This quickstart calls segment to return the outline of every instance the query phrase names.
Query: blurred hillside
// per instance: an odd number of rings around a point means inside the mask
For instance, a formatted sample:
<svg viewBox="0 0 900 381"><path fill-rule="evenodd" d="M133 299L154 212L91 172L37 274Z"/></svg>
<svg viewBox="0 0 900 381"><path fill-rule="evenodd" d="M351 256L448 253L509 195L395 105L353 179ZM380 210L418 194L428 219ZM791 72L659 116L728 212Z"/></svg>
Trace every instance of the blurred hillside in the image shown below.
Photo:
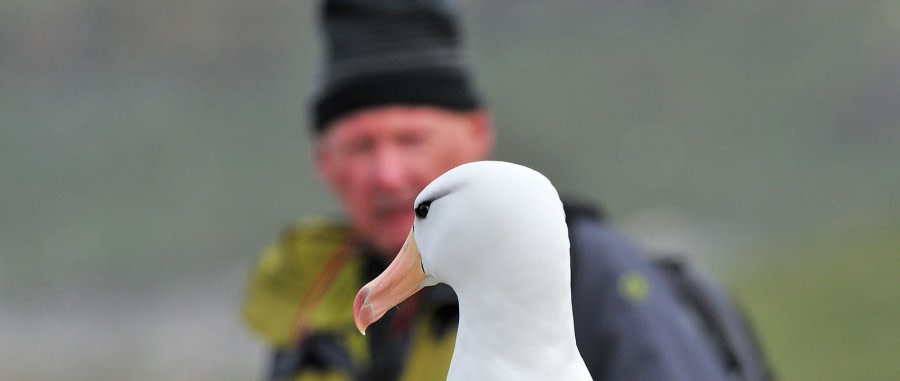
<svg viewBox="0 0 900 381"><path fill-rule="evenodd" d="M883 271L900 250L893 233L899 231L900 93L900 2L886 1L703 2L479 2L465 1L465 21L471 61L500 131L496 158L526 164L545 173L565 193L601 202L615 221L647 246L688 252L705 268L731 283L756 317L779 373L798 379L847 379L841 369L886 369L874 379L900 374L882 362L900 355L899 347L877 341L879 332L898 337L890 319L867 320L866 336L855 336L860 311L819 310L822 305L861 300L869 314L898 316L897 282ZM308 2L183 1L106 1L30 2L0 1L0 380L136 380L255 379L262 373L265 351L242 327L237 314L245 276L257 252L287 222L310 213L335 213L335 204L315 180L310 163L306 110L319 54L314 5ZM793 334L795 322L810 322L806 332L843 330L811 341ZM819 288L848 290L840 299ZM859 261L884 265L854 267ZM814 365L821 373L802 372Z"/></svg>
<svg viewBox="0 0 900 381"><path fill-rule="evenodd" d="M862 226L854 226L832 231L821 231L798 237L789 245L778 245L757 248L769 257L765 264L734 276L732 286L736 294L755 315L755 323L782 380L882 380L895 379L900 373L900 364L895 359L900 350L900 327L895 323L900 310L900 290L896 275L897 250L900 245L900 219L895 217L892 222Z"/></svg>

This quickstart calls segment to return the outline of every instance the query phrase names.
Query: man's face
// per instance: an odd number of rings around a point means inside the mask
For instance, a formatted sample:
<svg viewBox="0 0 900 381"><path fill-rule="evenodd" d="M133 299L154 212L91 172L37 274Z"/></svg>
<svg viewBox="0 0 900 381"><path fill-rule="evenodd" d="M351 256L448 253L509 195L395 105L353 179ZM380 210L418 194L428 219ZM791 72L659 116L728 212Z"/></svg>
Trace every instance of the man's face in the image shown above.
<svg viewBox="0 0 900 381"><path fill-rule="evenodd" d="M413 202L420 191L434 179L448 170L467 162L485 159L491 149L493 138L488 116L482 111L459 113L431 107L390 106L369 109L351 114L334 122L318 140L316 150L317 170L322 180L336 192L355 229L381 252L391 257L400 249L413 223Z"/></svg>

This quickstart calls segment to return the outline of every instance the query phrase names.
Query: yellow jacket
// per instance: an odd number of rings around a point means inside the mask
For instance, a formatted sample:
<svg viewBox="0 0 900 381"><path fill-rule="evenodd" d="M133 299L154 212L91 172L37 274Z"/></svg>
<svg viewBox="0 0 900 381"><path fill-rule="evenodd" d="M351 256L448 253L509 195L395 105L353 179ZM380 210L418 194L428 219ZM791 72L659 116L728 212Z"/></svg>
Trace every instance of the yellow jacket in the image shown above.
<svg viewBox="0 0 900 381"><path fill-rule="evenodd" d="M275 370L272 379L315 380L352 380L370 373L373 355L370 348L377 337L360 335L353 324L352 307L357 290L367 281L366 267L371 261L364 253L364 249L352 237L347 226L322 219L313 219L286 228L276 242L263 251L251 276L243 309L243 317L249 328L277 351L296 357L295 362L289 362L289 369ZM424 307L414 312L405 337L406 353L400 380L445 380L455 340L455 321L452 329L435 330L436 322L433 314L423 312ZM322 336L348 360L343 365L339 362L317 361L315 366L293 354L310 352Z"/></svg>

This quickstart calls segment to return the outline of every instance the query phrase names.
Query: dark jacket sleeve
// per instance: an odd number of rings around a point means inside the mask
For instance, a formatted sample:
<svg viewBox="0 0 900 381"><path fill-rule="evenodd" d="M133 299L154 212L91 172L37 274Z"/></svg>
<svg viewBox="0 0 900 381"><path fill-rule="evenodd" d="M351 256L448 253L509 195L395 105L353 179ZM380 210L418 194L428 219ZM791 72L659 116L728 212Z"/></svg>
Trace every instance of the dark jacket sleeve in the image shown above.
<svg viewBox="0 0 900 381"><path fill-rule="evenodd" d="M725 380L723 367L716 362L714 354L678 304L672 291L646 260L642 251L608 223L596 218L578 218L569 221L572 256L573 308L577 344L594 380Z"/></svg>

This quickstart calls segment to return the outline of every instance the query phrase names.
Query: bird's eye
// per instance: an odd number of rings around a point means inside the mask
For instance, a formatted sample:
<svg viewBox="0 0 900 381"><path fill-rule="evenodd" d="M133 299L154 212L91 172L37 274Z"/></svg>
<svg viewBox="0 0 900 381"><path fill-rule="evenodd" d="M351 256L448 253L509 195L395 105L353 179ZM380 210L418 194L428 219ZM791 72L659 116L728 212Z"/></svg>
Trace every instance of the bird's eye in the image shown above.
<svg viewBox="0 0 900 381"><path fill-rule="evenodd" d="M426 218L430 208L431 201L421 202L415 209L415 212L416 216L422 219Z"/></svg>

